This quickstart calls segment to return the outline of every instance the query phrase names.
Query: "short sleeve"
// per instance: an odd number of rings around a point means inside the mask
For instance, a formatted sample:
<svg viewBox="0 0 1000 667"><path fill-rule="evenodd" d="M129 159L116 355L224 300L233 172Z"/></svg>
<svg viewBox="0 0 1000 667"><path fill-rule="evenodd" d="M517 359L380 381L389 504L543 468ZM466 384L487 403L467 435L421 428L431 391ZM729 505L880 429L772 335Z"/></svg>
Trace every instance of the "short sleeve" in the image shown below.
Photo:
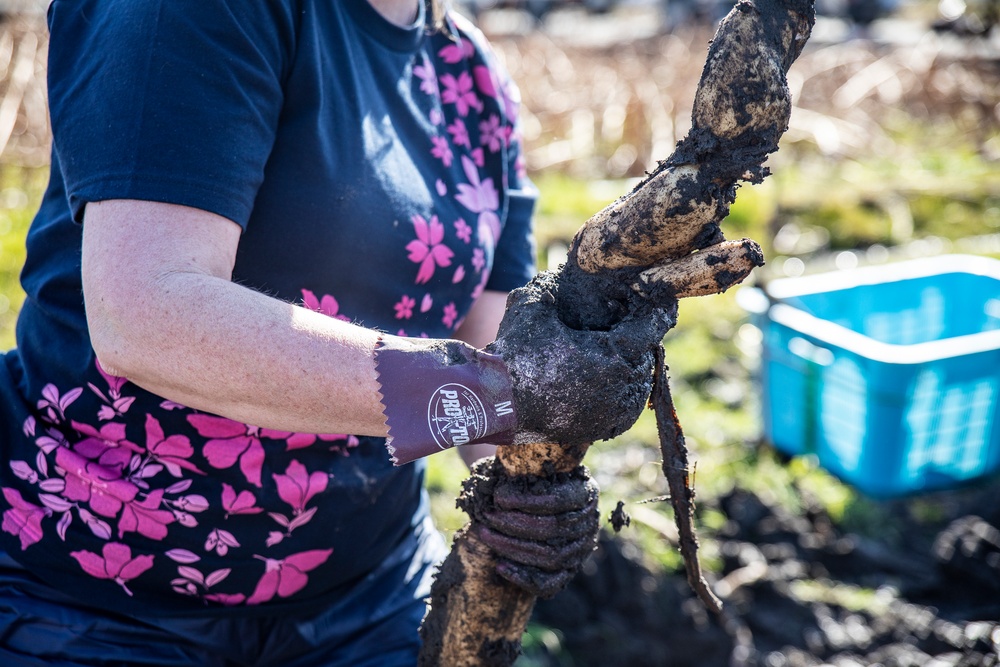
<svg viewBox="0 0 1000 667"><path fill-rule="evenodd" d="M273 143L283 102L282 81L294 48L295 10L292 0L54 0L50 7L49 100L54 144L74 219L80 222L86 202L114 199L139 199L192 206L224 216L246 227Z"/></svg>
<svg viewBox="0 0 1000 667"><path fill-rule="evenodd" d="M486 289L506 292L526 284L536 274L536 247L534 238L532 221L537 192L529 182L519 189L509 191L507 219L495 251L493 268Z"/></svg>
<svg viewBox="0 0 1000 667"><path fill-rule="evenodd" d="M512 123L513 128L507 148L506 164L507 202L506 221L495 251L493 268L486 289L506 292L526 284L535 274L537 270L533 217L538 195L537 189L527 176L522 149L522 136L519 116L520 104L520 92L505 70L500 69L500 97L506 114Z"/></svg>

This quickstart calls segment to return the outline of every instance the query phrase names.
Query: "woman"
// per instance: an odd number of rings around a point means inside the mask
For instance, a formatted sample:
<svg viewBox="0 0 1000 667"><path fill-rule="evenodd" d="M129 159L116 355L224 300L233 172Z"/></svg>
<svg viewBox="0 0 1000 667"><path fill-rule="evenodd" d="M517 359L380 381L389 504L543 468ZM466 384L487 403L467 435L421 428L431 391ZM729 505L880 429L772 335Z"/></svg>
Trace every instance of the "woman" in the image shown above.
<svg viewBox="0 0 1000 667"><path fill-rule="evenodd" d="M422 424L427 397L407 385L427 364L451 377L435 338L468 357L478 379L503 375L495 405L507 405L507 422L477 434L480 443L569 438L517 422L510 410L529 399L506 372L503 358L474 351L494 339L507 293L534 273L530 218L534 194L524 176L516 127L517 98L479 34L457 18L415 0L54 0L50 7L49 98L54 140L51 181L29 236L23 281L28 297L18 322L18 347L0 363L3 517L0 569L1 664L413 665L429 572L444 550L427 512L422 462L394 466L384 445L389 420L397 462L419 458L436 435L407 432L407 423ZM460 450L470 462L491 450L468 443ZM586 553L597 525L593 521L576 539ZM571 511L596 512L592 501Z"/></svg>

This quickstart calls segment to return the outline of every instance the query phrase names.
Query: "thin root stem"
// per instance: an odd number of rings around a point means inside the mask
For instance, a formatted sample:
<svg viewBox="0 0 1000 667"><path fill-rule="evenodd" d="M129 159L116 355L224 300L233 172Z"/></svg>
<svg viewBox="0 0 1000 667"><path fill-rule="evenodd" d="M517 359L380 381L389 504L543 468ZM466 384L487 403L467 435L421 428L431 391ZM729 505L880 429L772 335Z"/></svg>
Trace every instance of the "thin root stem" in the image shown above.
<svg viewBox="0 0 1000 667"><path fill-rule="evenodd" d="M711 589L703 574L697 554L698 544L694 526L694 489L690 482L687 452L683 432L674 407L668 384L663 349L658 347L656 353L655 382L651 397L651 401L656 417L663 461L662 467L667 480L679 535L679 548L685 564L689 584L706 607L721 617L722 611L722 602Z"/></svg>

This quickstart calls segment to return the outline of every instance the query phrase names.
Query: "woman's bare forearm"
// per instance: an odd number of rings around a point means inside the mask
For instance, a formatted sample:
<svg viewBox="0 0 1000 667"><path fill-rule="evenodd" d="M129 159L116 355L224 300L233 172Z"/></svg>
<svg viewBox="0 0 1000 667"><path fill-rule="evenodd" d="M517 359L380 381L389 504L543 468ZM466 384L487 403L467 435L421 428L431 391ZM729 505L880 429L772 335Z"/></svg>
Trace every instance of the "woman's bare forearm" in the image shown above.
<svg viewBox="0 0 1000 667"><path fill-rule="evenodd" d="M163 204L122 201L88 205L84 229L83 279L89 326L95 351L106 371L123 376L143 388L186 406L267 428L299 432L386 435L372 355L379 333L269 297L231 282L230 277L240 232L235 224L202 211Z"/></svg>
<svg viewBox="0 0 1000 667"><path fill-rule="evenodd" d="M176 274L161 278L157 304L141 313L146 325L135 325L131 334L118 340L123 349L110 358L123 360L123 368L111 368L145 389L185 405L263 427L296 432L386 435L372 356L378 333L269 297L222 279L194 274Z"/></svg>

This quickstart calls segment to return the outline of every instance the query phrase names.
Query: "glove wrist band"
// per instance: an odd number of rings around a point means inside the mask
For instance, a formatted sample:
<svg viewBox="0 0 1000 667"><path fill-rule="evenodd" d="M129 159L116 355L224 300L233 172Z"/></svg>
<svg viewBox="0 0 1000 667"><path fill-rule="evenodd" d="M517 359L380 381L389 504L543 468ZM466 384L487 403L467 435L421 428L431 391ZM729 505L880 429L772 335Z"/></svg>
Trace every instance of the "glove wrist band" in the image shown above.
<svg viewBox="0 0 1000 667"><path fill-rule="evenodd" d="M457 340L435 340L382 337L376 345L374 359L388 431L386 445L394 464L401 465L436 452L456 446L484 443L503 445L513 443L517 428L512 379L501 356L483 352Z"/></svg>

